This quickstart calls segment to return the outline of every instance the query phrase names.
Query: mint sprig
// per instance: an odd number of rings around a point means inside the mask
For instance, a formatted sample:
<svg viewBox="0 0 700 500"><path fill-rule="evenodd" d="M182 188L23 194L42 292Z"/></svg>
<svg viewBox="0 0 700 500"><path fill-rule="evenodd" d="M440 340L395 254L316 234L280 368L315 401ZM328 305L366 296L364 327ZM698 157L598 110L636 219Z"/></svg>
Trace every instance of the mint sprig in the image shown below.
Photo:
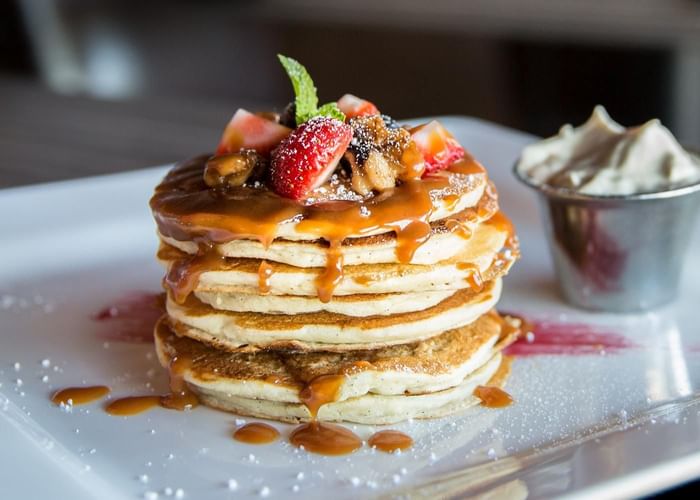
<svg viewBox="0 0 700 500"><path fill-rule="evenodd" d="M341 121L345 121L345 116L334 101L324 104L319 108L318 103L317 91L310 76L304 66L294 59L278 54L278 58L288 75L292 83L295 95L295 119L297 126L317 116L324 116L337 119Z"/></svg>
<svg viewBox="0 0 700 500"><path fill-rule="evenodd" d="M317 111L316 116L324 116L336 119L340 121L344 121L346 117L344 113L339 109L336 102L330 102L321 106Z"/></svg>

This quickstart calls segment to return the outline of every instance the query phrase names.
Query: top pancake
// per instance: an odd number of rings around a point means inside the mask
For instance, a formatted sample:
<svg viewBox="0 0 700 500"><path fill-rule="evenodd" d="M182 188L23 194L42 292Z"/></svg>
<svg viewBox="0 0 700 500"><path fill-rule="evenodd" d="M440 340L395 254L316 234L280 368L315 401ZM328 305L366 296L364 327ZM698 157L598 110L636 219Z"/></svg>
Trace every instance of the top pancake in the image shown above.
<svg viewBox="0 0 700 500"><path fill-rule="evenodd" d="M445 170L420 180L410 181L375 196L358 200L335 200L307 205L281 197L264 188L240 187L223 192L211 189L203 182L203 172L207 157L201 156L176 165L158 186L150 204L160 232L164 237L184 242L205 240L218 244L240 239L256 240L266 245L278 238L296 241L311 241L321 239L328 241L340 241L350 238L365 237L399 230L412 220L427 223L445 219L476 205L486 191L488 179L485 170L476 163L469 169Z"/></svg>

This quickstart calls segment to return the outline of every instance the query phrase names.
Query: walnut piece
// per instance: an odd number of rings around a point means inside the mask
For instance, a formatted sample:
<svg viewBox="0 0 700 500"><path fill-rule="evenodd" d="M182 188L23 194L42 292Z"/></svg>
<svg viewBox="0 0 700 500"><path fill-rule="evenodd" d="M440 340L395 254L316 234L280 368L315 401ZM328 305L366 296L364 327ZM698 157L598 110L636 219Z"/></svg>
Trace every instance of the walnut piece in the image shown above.
<svg viewBox="0 0 700 500"><path fill-rule="evenodd" d="M400 168L400 165L393 161L390 163L380 151L372 150L369 155L363 166L368 180L374 189L378 191L383 191L395 187L397 175L397 167Z"/></svg>
<svg viewBox="0 0 700 500"><path fill-rule="evenodd" d="M353 130L353 137L345 159L352 157L352 161L348 160L352 170L352 180L353 188L360 194L367 194L370 190L383 191L395 186L397 180L404 181L421 178L425 168L423 157L407 129L397 126L390 117L381 115L354 117L348 122Z"/></svg>
<svg viewBox="0 0 700 500"><path fill-rule="evenodd" d="M238 152L211 157L206 164L204 174L204 181L209 187L216 188L234 187L243 185L254 173L259 174L256 170L264 168L262 159L254 150L242 150Z"/></svg>

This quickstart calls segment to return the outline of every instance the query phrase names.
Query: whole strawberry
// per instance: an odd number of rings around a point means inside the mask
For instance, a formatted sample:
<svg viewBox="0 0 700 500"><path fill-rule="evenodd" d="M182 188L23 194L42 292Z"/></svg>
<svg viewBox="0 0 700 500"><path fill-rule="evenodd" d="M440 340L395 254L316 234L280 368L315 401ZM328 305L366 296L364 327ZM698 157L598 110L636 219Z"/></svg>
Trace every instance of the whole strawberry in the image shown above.
<svg viewBox="0 0 700 500"><path fill-rule="evenodd" d="M347 148L352 138L352 130L350 126L336 119L323 116L318 116L300 125L288 136L284 139L273 153L270 166L270 179L273 190L281 196L297 200L303 199L313 190L319 187L330 177Z"/></svg>

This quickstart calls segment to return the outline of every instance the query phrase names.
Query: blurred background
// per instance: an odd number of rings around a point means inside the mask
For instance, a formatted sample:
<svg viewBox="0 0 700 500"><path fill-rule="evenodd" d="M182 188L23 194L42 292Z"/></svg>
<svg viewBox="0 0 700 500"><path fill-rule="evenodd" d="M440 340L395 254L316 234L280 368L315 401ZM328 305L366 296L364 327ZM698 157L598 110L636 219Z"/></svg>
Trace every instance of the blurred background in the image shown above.
<svg viewBox="0 0 700 500"><path fill-rule="evenodd" d="M138 2L95 0L6 0L0 6L0 187L131 169L174 161L213 148L225 124L237 107L281 110L291 98L291 87L274 54L280 52L301 60L315 80L323 103L348 92L367 98L396 118L443 114L471 115L539 135L553 135L564 122L582 123L597 103L605 104L613 117L625 125L637 124L658 116L685 145L700 145L700 0L382 0L257 0L181 0Z"/></svg>

